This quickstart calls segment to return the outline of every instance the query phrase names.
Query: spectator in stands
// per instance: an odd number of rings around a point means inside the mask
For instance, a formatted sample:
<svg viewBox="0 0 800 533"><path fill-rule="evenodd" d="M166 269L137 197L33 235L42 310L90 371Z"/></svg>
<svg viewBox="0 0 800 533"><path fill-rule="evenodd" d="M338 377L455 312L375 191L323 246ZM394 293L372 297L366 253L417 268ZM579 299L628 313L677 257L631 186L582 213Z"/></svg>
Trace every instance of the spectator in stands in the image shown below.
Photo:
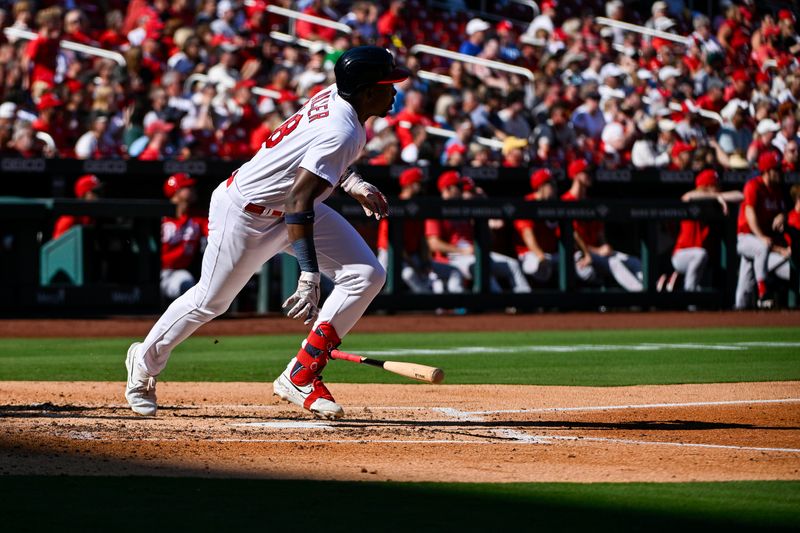
<svg viewBox="0 0 800 533"><path fill-rule="evenodd" d="M765 151L758 158L758 169L761 174L749 180L744 187L743 200L740 207L737 225L737 251L740 256L739 278L737 283L735 309L744 309L751 306L755 290L757 290L757 304L759 308L772 308L775 303L774 297L769 290L768 283L773 276L785 280L789 280L789 249L784 245L783 236L785 222L783 193L780 186L782 180L781 159L777 151Z"/></svg>
<svg viewBox="0 0 800 533"><path fill-rule="evenodd" d="M497 117L499 120L497 136L502 139L508 136L523 139L527 139L531 133L531 127L524 115L525 106L524 101L524 94L520 91L515 91L508 95L507 101L508 105L497 113Z"/></svg>
<svg viewBox="0 0 800 533"><path fill-rule="evenodd" d="M666 167L670 162L670 155L668 152L659 150L657 146L658 133L657 122L653 117L645 116L638 122L637 127L641 135L633 144L631 152L631 163L635 168Z"/></svg>
<svg viewBox="0 0 800 533"><path fill-rule="evenodd" d="M332 42L336 36L336 30L332 28L300 20L298 20L295 26L296 36L300 38L315 41ZM312 0L303 11L304 14L310 15L330 20L338 20L339 16L333 10L328 7L320 0Z"/></svg>
<svg viewBox="0 0 800 533"><path fill-rule="evenodd" d="M161 160L175 152L175 148L169 139L170 131L171 133L175 125L159 120L153 122L146 127L145 132L148 142L146 147L137 158L144 161L150 161Z"/></svg>
<svg viewBox="0 0 800 533"><path fill-rule="evenodd" d="M208 235L208 218L195 212L196 193L194 187L197 182L186 173L176 173L168 178L163 186L164 194L176 208L175 216L165 216L161 222L161 263L160 286L162 295L170 301L175 299L197 283L190 270L204 249Z"/></svg>
<svg viewBox="0 0 800 533"><path fill-rule="evenodd" d="M410 164L423 164L430 160L431 153L427 148L428 135L425 127L421 124L417 124L411 127L412 142L406 145L401 152L400 157L403 162Z"/></svg>
<svg viewBox="0 0 800 533"><path fill-rule="evenodd" d="M681 171L689 170L691 167L694 148L691 144L678 140L672 145L671 152L671 162L668 170Z"/></svg>
<svg viewBox="0 0 800 533"><path fill-rule="evenodd" d="M463 293L463 278L459 270L447 264L431 261L425 237L425 222L414 218L404 218L399 221L403 226L403 246L401 250L395 249L395 253L402 253L401 266L401 278L413 293L433 293L440 294L444 292L455 293ZM403 171L399 177L400 191L398 198L402 200L410 200L420 194L423 173L417 166ZM389 264L389 218L382 218L378 227L377 256L382 266L388 270Z"/></svg>
<svg viewBox="0 0 800 533"><path fill-rule="evenodd" d="M377 24L377 31L379 35L386 37L396 35L403 26L402 15L402 11L405 6L404 0L392 0L389 5L389 7L379 18Z"/></svg>
<svg viewBox="0 0 800 533"><path fill-rule="evenodd" d="M800 184L795 184L790 189L790 194L792 205L787 216L786 225L786 237L794 256L797 257L798 251L796 247L800 245ZM791 248L793 245L795 248Z"/></svg>
<svg viewBox="0 0 800 533"><path fill-rule="evenodd" d="M405 107L391 119L391 123L395 125L395 130L402 148L412 143L414 139L411 130L414 125L429 126L434 126L437 124L424 112L424 104L425 102L423 93L417 90L409 90L405 96Z"/></svg>
<svg viewBox="0 0 800 533"><path fill-rule="evenodd" d="M524 273L540 283L548 282L552 277L554 269L558 262L558 223L540 219L534 220L519 219L514 221L514 227L517 233L516 246L517 255ZM532 192L525 196L526 201L553 201L557 199L555 184L549 169L541 169L534 172L530 178Z"/></svg>
<svg viewBox="0 0 800 533"><path fill-rule="evenodd" d="M760 158L763 153L770 151L774 151L775 147L772 143L775 137L776 132L780 131L780 127L777 122L769 118L765 118L760 120L756 129L756 136L748 148L747 153L747 159L750 164L756 163Z"/></svg>
<svg viewBox="0 0 800 533"><path fill-rule="evenodd" d="M459 219L446 220L428 219L425 223L425 234L428 246L435 262L451 265L459 270L465 279L472 280L476 260L474 249L472 224L469 220ZM491 292L501 292L502 289L496 278L505 279L515 293L530 293L530 288L518 262L514 259L495 252L490 252L491 274ZM460 175L455 171L449 171L442 174L436 182L443 200L460 200L462 196Z"/></svg>
<svg viewBox="0 0 800 533"><path fill-rule="evenodd" d="M602 283L611 276L620 285L625 289L632 292L643 291L641 264L638 258L614 250L606 240L604 223L597 220L585 221L576 219L573 223L575 240L579 250L575 254L576 273L584 281L594 284ZM589 173L589 163L584 159L575 159L568 167L567 174L571 182L570 189L561 196L561 201L581 201L588 199L588 190L593 182Z"/></svg>
<svg viewBox="0 0 800 533"><path fill-rule="evenodd" d="M573 112L571 121L575 129L576 133L585 135L598 141L605 125L605 119L603 114L599 107L600 99L600 93L596 91L589 91L585 96L585 102L581 105Z"/></svg>
<svg viewBox="0 0 800 533"><path fill-rule="evenodd" d="M567 158L567 155L574 152L576 145L576 137L574 129L568 118L567 108L562 103L557 103L550 109L548 122L539 124L534 130L531 135L532 140L531 144L538 147L538 142L541 137L547 137L550 150L554 157L563 165Z"/></svg>
<svg viewBox="0 0 800 533"><path fill-rule="evenodd" d="M112 157L116 155L116 146L108 143L106 135L109 122L109 118L107 114L101 113L96 113L90 120L91 124L91 128L79 138L75 146L75 156L79 159L98 159Z"/></svg>
<svg viewBox="0 0 800 533"><path fill-rule="evenodd" d="M500 60L511 63L515 62L521 57L521 52L516 43L516 34L514 26L509 20L501 20L496 27L496 31L499 47L499 52Z"/></svg>
<svg viewBox="0 0 800 533"><path fill-rule="evenodd" d="M784 173L797 173L800 169L800 150L798 140L790 140L785 145L783 154L782 167Z"/></svg>
<svg viewBox="0 0 800 533"><path fill-rule="evenodd" d="M67 138L67 131L60 111L63 107L64 103L54 94L49 92L42 95L37 105L39 116L32 124L34 130L48 135L52 138L57 150L65 152L68 147L66 146Z"/></svg>
<svg viewBox="0 0 800 533"><path fill-rule="evenodd" d="M554 0L543 0L540 4L540 14L535 17L525 32L524 37L528 39L533 39L542 38L540 32L545 32L547 36L553 35L555 28L556 6L557 2Z"/></svg>
<svg viewBox="0 0 800 533"><path fill-rule="evenodd" d="M720 113L724 122L717 135L717 140L720 150L729 156L735 153L745 158L749 146L752 142L752 131L746 122L748 110L748 103L737 99L729 101Z"/></svg>
<svg viewBox="0 0 800 533"><path fill-rule="evenodd" d="M369 165L382 166L386 166L398 164L400 160L400 144L396 137L392 136L385 141L379 154L368 161Z"/></svg>
<svg viewBox="0 0 800 533"><path fill-rule="evenodd" d="M338 21L349 26L362 38L368 41L374 40L377 35L376 21L377 19L377 6L370 2L362 1L358 1L353 3L349 12Z"/></svg>
<svg viewBox="0 0 800 533"><path fill-rule="evenodd" d="M681 220L679 233L674 247L671 262L675 272L684 276L683 289L688 292L698 291L707 265L712 234L711 225L703 220L687 220ZM686 202L695 200L712 199L717 200L722 207L723 213L728 215L728 202L740 202L743 194L739 191L732 191L720 192L719 177L716 171L707 168L696 175L694 189L684 194L681 199Z"/></svg>
<svg viewBox="0 0 800 533"><path fill-rule="evenodd" d="M793 114L786 114L781 121L780 128L771 144L783 154L787 142L792 141L798 142L800 139L797 134L798 130L797 120Z"/></svg>
<svg viewBox="0 0 800 533"><path fill-rule="evenodd" d="M57 84L55 80L61 33L60 8L53 7L42 11L37 18L40 22L40 29L36 38L28 43L25 54L24 70L30 74L26 86L31 92L35 101L43 91L52 88Z"/></svg>
<svg viewBox="0 0 800 533"><path fill-rule="evenodd" d="M102 184L96 175L87 174L78 178L74 185L74 192L77 199L88 201L94 201L99 200ZM85 216L62 215L56 221L53 232L52 238L56 239L60 237L70 229L76 225L85 226L90 226L95 223L91 217Z"/></svg>
<svg viewBox="0 0 800 533"><path fill-rule="evenodd" d="M16 120L17 106L11 102L4 102L0 107L0 156L5 156L9 157L15 155L15 151L11 145L14 127L14 121Z"/></svg>
<svg viewBox="0 0 800 533"><path fill-rule="evenodd" d="M467 24L465 30L467 38L460 46L458 51L463 54L477 56L483 49L484 43L486 39L486 31L490 29L491 25L487 22L478 18L472 18Z"/></svg>

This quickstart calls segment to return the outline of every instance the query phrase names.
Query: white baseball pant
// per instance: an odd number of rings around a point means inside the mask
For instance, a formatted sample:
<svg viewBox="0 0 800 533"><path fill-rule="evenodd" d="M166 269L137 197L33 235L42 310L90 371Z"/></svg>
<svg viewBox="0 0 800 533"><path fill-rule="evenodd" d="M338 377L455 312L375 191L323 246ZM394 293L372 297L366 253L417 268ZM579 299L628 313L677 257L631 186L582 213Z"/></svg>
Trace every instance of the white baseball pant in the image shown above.
<svg viewBox="0 0 800 533"><path fill-rule="evenodd" d="M431 272L425 273L416 269L406 261L402 261L401 278L414 294L427 294L431 293L442 294L446 292L453 293L463 293L463 277L457 269L447 264L435 262L430 263ZM388 251L380 248L377 253L378 260L384 269L388 269Z"/></svg>
<svg viewBox="0 0 800 533"><path fill-rule="evenodd" d="M196 282L193 275L188 270L182 269L163 269L160 274L160 287L162 295L170 300L174 300L193 286Z"/></svg>
<svg viewBox="0 0 800 533"><path fill-rule="evenodd" d="M708 259L708 253L703 247L695 247L691 248L685 248L677 250L672 256L671 260L674 270L684 276L684 290L688 292L698 291L700 287L700 281L704 273Z"/></svg>
<svg viewBox="0 0 800 533"><path fill-rule="evenodd" d="M770 274L784 280L789 280L790 274L790 266L788 258L776 252L771 252L764 241L752 234L737 234L737 251L740 256L740 265L736 291L735 304L735 309L744 309L750 306L756 293L757 282L766 280Z"/></svg>
<svg viewBox="0 0 800 533"><path fill-rule="evenodd" d="M582 255L579 250L574 256L576 263L576 272L579 278L589 283L597 284L602 283L603 279L611 275L619 285L630 292L642 292L643 286L641 264L638 258L619 252L615 252L609 256L603 256L591 253L592 263L587 267L578 266L577 262Z"/></svg>
<svg viewBox="0 0 800 533"><path fill-rule="evenodd" d="M527 293L531 292L531 288L525 276L519 263L516 259L494 252L490 252L490 265L491 269L490 284L490 291L497 293L503 291L498 283L496 278L506 279L509 283L514 293ZM449 264L458 269L466 279L470 279L474 278L472 270L476 262L476 258L474 254L458 254L452 253L447 255Z"/></svg>
<svg viewBox="0 0 800 533"><path fill-rule="evenodd" d="M201 275L198 283L173 302L152 328L136 355L137 361L149 375L156 376L163 370L173 349L201 326L226 311L237 294L265 262L280 252L292 253L283 219L249 213L242 209L247 202L234 187L226 188L224 181L212 194L209 213L209 231L208 244L203 257ZM321 322L330 322L342 338L349 332L381 289L385 280L385 273L372 251L353 227L338 213L324 204L315 206L314 240L321 272L334 282L334 288L322 306L313 330Z"/></svg>
<svg viewBox="0 0 800 533"><path fill-rule="evenodd" d="M519 256L519 260L524 273L530 276L537 282L547 282L552 277L554 266L558 261L558 254L553 254L545 253L543 261L534 253L529 251Z"/></svg>

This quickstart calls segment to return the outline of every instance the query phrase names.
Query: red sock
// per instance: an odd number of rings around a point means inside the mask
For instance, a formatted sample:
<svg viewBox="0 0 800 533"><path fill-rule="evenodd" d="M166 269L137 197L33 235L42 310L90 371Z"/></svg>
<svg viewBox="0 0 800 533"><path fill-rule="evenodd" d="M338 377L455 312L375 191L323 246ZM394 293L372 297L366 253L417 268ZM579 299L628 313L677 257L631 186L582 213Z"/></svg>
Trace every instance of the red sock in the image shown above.
<svg viewBox="0 0 800 533"><path fill-rule="evenodd" d="M303 386L312 382L322 371L329 359L331 350L337 347L341 342L335 330L331 324L324 322L309 333L305 345L299 351L296 357L297 361L290 374L290 379L294 384Z"/></svg>
<svg viewBox="0 0 800 533"><path fill-rule="evenodd" d="M760 299L765 297L767 290L766 282L764 281L759 281L757 282L758 290L758 295Z"/></svg>

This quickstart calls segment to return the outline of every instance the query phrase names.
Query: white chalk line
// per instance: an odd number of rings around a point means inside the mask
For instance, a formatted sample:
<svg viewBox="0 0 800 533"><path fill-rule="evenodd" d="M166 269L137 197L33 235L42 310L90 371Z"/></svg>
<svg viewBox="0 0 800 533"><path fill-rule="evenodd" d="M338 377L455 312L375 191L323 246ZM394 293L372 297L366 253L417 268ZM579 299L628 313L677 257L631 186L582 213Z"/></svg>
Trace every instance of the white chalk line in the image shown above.
<svg viewBox="0 0 800 533"><path fill-rule="evenodd" d="M650 445L680 447L701 448L722 449L744 451L772 452L787 453L800 453L800 449L790 448L755 447L750 446L728 445L701 443L638 440L614 438L565 436L542 436L530 435L514 430L498 430L496 433L524 444L545 444L551 441L593 442L627 444L636 445Z"/></svg>
<svg viewBox="0 0 800 533"><path fill-rule="evenodd" d="M369 356L398 357L428 355L445 356L529 353L565 353L627 351L642 352L672 350L744 351L748 351L752 348L800 348L800 342L788 342L750 341L748 342L718 343L666 343L612 344L539 345L513 346L469 346L438 348L400 348L380 350L358 350L360 355Z"/></svg>
<svg viewBox="0 0 800 533"><path fill-rule="evenodd" d="M463 411L452 408L433 408L433 410L452 417L464 420L480 420L479 416L498 414L533 413L560 412L569 412L619 410L651 409L666 408L693 407L720 406L734 405L765 404L795 403L800 402L800 398L786 398L782 399L740 400L699 402L667 403L639 404L595 406L561 407L521 409L492 410L480 411Z"/></svg>

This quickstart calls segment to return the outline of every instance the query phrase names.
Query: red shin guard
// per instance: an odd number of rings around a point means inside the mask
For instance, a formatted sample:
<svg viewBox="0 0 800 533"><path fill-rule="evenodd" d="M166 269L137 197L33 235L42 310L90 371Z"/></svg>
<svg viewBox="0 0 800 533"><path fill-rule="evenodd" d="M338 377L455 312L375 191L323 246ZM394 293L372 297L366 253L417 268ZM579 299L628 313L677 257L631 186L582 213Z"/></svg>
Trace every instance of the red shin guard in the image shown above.
<svg viewBox="0 0 800 533"><path fill-rule="evenodd" d="M331 324L324 322L310 332L306 340L305 346L300 349L297 354L297 362L291 372L290 378L293 383L303 386L310 383L320 374L327 363L330 356L330 352L342 342Z"/></svg>

